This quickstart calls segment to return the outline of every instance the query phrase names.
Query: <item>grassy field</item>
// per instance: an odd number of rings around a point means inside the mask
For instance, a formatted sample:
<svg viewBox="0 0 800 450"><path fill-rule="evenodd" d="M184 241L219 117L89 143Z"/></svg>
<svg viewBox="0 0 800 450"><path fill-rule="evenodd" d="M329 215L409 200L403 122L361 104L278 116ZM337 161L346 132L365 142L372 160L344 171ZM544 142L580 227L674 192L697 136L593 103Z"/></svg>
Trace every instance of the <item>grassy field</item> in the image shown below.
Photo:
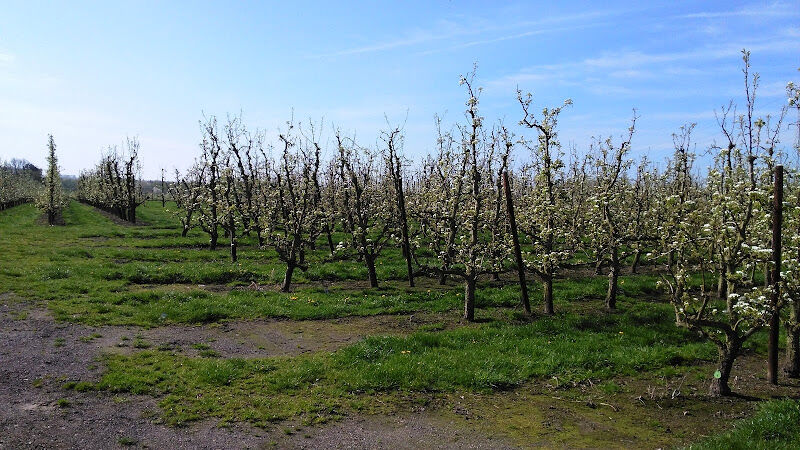
<svg viewBox="0 0 800 450"><path fill-rule="evenodd" d="M90 207L74 202L64 212L65 227L47 227L34 207L26 204L0 213L0 292L11 292L24 299L43 303L57 320L96 327L122 325L147 329L184 325L212 327L224 322L273 319L322 322L356 317L425 315L426 322L398 334L378 333L332 351L254 358L228 357L211 352L189 354L173 348L136 345L134 351L103 353L101 374L98 380L75 380L64 385L64 390L141 394L157 397L164 421L176 426L212 416L222 423L245 422L264 427L278 421L323 422L353 414L384 413L426 405L449 411L455 402L474 400L476 411L504 398L503 406L533 420L547 395L583 404L608 403L619 415L609 433L645 434L651 441L683 445L704 435L707 423L725 424L725 417L711 417L718 402L705 409L702 387L710 379L716 354L714 346L675 326L672 310L655 288L656 275L623 276L618 312L606 312L602 307L606 277L570 277L555 285L556 316L528 318L520 313L518 287L512 282L481 282L477 299L477 323L461 323L457 314L462 302L462 287L456 281L441 287L435 280L422 278L414 289L403 282L405 266L398 249L389 249L378 261L379 288L368 288L366 269L356 261L330 260L323 242L310 257L310 271L297 273L293 293L277 292L284 268L272 250L257 249L251 237L241 240L239 262L231 264L224 245L215 252L205 248L206 237L195 230L182 239L174 217L157 202L148 202L137 212L141 225L122 224ZM681 408L699 411L681 426L664 415L638 426L635 393L688 378L697 393L683 395ZM752 420L756 425L764 414L795 414L796 402L766 406ZM525 439L519 419L495 423L495 431ZM739 438L743 426L728 434L701 444L701 448L722 448ZM758 335L747 352L755 359L763 352L764 337ZM757 402L744 400L732 409L752 412ZM541 296L539 284L530 283L534 302ZM797 443L797 431L779 442Z"/></svg>

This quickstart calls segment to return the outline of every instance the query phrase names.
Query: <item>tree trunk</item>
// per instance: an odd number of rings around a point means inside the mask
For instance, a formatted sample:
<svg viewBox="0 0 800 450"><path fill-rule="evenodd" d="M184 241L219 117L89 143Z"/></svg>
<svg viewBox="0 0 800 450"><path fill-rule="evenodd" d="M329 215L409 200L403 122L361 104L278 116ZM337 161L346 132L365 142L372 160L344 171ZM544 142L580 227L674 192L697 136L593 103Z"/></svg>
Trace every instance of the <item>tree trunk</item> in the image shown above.
<svg viewBox="0 0 800 450"><path fill-rule="evenodd" d="M397 196L398 208L400 213L403 256L406 260L407 271L409 284L410 288L415 286L412 264L412 254L410 244L409 232L404 193L403 191L402 180L398 174L395 181Z"/></svg>
<svg viewBox="0 0 800 450"><path fill-rule="evenodd" d="M289 292L291 283L292 275L295 268L295 264L291 262L287 262L287 268L284 279L283 284L282 282L281 292Z"/></svg>
<svg viewBox="0 0 800 450"><path fill-rule="evenodd" d="M778 375L780 312L780 295L782 239L783 199L783 165L777 165L774 169L774 185L773 196L772 229L773 234L771 243L772 251L772 260L773 266L771 271L768 264L765 264L765 276L768 287L772 287L770 298L770 307L772 314L769 324L768 351L768 378L771 385L778 385Z"/></svg>
<svg viewBox="0 0 800 450"><path fill-rule="evenodd" d="M182 233L182 237L186 237L190 229L191 221L193 213L190 211L182 221L183 228Z"/></svg>
<svg viewBox="0 0 800 450"><path fill-rule="evenodd" d="M553 294L553 279L552 275L545 277L543 284L544 313L544 315L554 315Z"/></svg>
<svg viewBox="0 0 800 450"><path fill-rule="evenodd" d="M447 267L443 266L442 268L443 269L441 273L440 274L439 279L438 281L439 285L446 285L447 275L443 270Z"/></svg>
<svg viewBox="0 0 800 450"><path fill-rule="evenodd" d="M596 262L595 267L594 275L598 276L602 274L602 269L604 262L602 255L598 254L598 258Z"/></svg>
<svg viewBox="0 0 800 450"><path fill-rule="evenodd" d="M796 323L792 324L787 324L787 337L786 360L784 366L784 373L791 378L800 378L800 326Z"/></svg>
<svg viewBox="0 0 800 450"><path fill-rule="evenodd" d="M789 318L785 325L787 330L787 340L786 359L784 367L784 372L791 378L800 378L800 302L795 300L789 306ZM797 199L800 200L800 192ZM800 249L798 255L800 258Z"/></svg>
<svg viewBox="0 0 800 450"><path fill-rule="evenodd" d="M335 252L335 247L333 242L332 235L330 227L326 224L325 227L325 231L329 248L331 254L332 256Z"/></svg>
<svg viewBox="0 0 800 450"><path fill-rule="evenodd" d="M506 200L506 206L508 221L512 239L515 262L521 293L521 301L525 312L530 316L531 310L529 299L525 274L525 265L521 255L521 249L519 241L515 215L513 199L510 186L508 171L504 171L502 176L503 180L503 187Z"/></svg>
<svg viewBox="0 0 800 450"><path fill-rule="evenodd" d="M375 265L375 256L368 253L365 253L364 256L365 263L367 267L370 287L374 288L378 288L378 283Z"/></svg>
<svg viewBox="0 0 800 450"><path fill-rule="evenodd" d="M215 228L214 230L213 230L209 233L210 235L210 250L216 250L217 247L218 233Z"/></svg>
<svg viewBox="0 0 800 450"><path fill-rule="evenodd" d="M766 288L770 288L771 284L773 283L772 276L772 272L770 268L770 264L768 263L764 263L764 287Z"/></svg>
<svg viewBox="0 0 800 450"><path fill-rule="evenodd" d="M737 287L735 282L731 280L728 280L726 290L727 294L728 292L728 297L726 297L726 311L730 311L733 303L732 302L730 298L730 293L735 293ZM731 273L733 273L732 270Z"/></svg>
<svg viewBox="0 0 800 450"><path fill-rule="evenodd" d="M464 309L464 318L468 321L474 321L475 303L476 280L474 276L467 276L465 279L465 286Z"/></svg>
<svg viewBox="0 0 800 450"><path fill-rule="evenodd" d="M631 266L631 273L635 275L638 271L638 267L640 263L641 257L641 249L637 249L634 255L634 258L633 262Z"/></svg>
<svg viewBox="0 0 800 450"><path fill-rule="evenodd" d="M736 339L729 336L729 341L725 347L719 349L719 364L718 369L720 377L715 374L710 386L709 395L714 397L731 395L731 391L728 384L733 364L739 352L740 343Z"/></svg>
<svg viewBox="0 0 800 450"><path fill-rule="evenodd" d="M415 284L412 263L412 257L410 249L410 245L407 234L407 228L406 230L403 239L404 256L406 260L407 271L409 286L414 288Z"/></svg>
<svg viewBox="0 0 800 450"><path fill-rule="evenodd" d="M236 263L238 258L237 255L237 244L235 228L233 228L234 224L233 218L230 221L230 226L232 227L230 231L230 253L232 262Z"/></svg>
<svg viewBox="0 0 800 450"><path fill-rule="evenodd" d="M727 298L727 283L724 271L719 274L718 280L717 293L718 298L723 299Z"/></svg>
<svg viewBox="0 0 800 450"><path fill-rule="evenodd" d="M605 300L606 308L610 310L616 309L616 303L618 291L619 262L618 249L616 248L612 248L610 253L611 258L610 267L608 278L608 288L607 295Z"/></svg>

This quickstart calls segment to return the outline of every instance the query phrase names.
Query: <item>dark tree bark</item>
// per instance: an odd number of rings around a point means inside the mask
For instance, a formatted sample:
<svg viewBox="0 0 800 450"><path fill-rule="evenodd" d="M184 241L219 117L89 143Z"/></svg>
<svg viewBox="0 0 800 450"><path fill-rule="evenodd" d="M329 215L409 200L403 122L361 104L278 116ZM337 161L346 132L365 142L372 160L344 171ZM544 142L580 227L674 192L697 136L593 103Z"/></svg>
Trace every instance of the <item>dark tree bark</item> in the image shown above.
<svg viewBox="0 0 800 450"><path fill-rule="evenodd" d="M531 310L527 287L525 272L525 265L521 253L521 249L516 222L516 218L514 210L513 198L511 192L509 180L507 172L503 172L502 179L506 201L506 205L513 246L515 261L521 293L521 302L527 314L531 314ZM552 314L552 297L551 295L550 313ZM547 305L547 300L544 304Z"/></svg>
<svg viewBox="0 0 800 450"><path fill-rule="evenodd" d="M284 279L281 288L281 292L289 292L290 290L292 276L295 269L295 264L291 262L287 262L287 267Z"/></svg>
<svg viewBox="0 0 800 450"><path fill-rule="evenodd" d="M548 276L543 281L543 289L544 311L543 311L545 315L554 315L553 292L553 276Z"/></svg>
<svg viewBox="0 0 800 450"><path fill-rule="evenodd" d="M164 170L162 167L161 174L161 198L162 208L166 207L165 206L165 183L164 174Z"/></svg>
<svg viewBox="0 0 800 450"><path fill-rule="evenodd" d="M768 281L773 284L770 301L770 306L772 313L769 324L768 355L768 378L771 384L777 385L778 373L778 367L780 312L780 280L782 243L781 238L783 210L783 166L779 165L774 168L773 210L772 217L772 251L773 263L772 274Z"/></svg>
<svg viewBox="0 0 800 450"><path fill-rule="evenodd" d="M475 277L470 275L466 275L464 283L465 283L464 306L464 319L471 322L475 320L475 303L476 281Z"/></svg>
<svg viewBox="0 0 800 450"><path fill-rule="evenodd" d="M726 346L720 347L719 352L718 366L719 378L716 373L709 387L709 395L716 397L721 396L727 396L731 394L731 390L729 386L729 380L733 364L741 349L741 343L739 338L729 334L729 340Z"/></svg>
<svg viewBox="0 0 800 450"><path fill-rule="evenodd" d="M610 252L611 260L610 265L610 269L608 277L608 289L605 301L606 308L610 310L616 309L616 305L618 292L618 280L620 267L619 254L618 250L615 246Z"/></svg>
<svg viewBox="0 0 800 450"><path fill-rule="evenodd" d="M728 283L725 275L724 270L718 275L717 286L717 297L721 299L727 298L728 289L727 291Z"/></svg>
<svg viewBox="0 0 800 450"><path fill-rule="evenodd" d="M637 248L634 254L634 258L631 267L631 273L633 274L637 274L638 272L638 267L640 263L641 259L641 256L642 252L640 248Z"/></svg>
<svg viewBox="0 0 800 450"><path fill-rule="evenodd" d="M326 223L324 226L324 231L326 235L330 253L333 255L335 251L335 247L333 242L331 230L330 231L330 226Z"/></svg>
<svg viewBox="0 0 800 450"><path fill-rule="evenodd" d="M230 253L232 262L236 263L238 259L237 252L237 243L235 227L233 223L233 218L230 221Z"/></svg>
<svg viewBox="0 0 800 450"><path fill-rule="evenodd" d="M375 263L375 257L369 253L365 253L364 256L365 261L368 271L368 276L370 287L374 288L378 288L378 283L376 270Z"/></svg>
<svg viewBox="0 0 800 450"><path fill-rule="evenodd" d="M787 340L784 369L784 373L791 378L800 378L800 326L796 324L787 324L786 329L787 329L786 342Z"/></svg>

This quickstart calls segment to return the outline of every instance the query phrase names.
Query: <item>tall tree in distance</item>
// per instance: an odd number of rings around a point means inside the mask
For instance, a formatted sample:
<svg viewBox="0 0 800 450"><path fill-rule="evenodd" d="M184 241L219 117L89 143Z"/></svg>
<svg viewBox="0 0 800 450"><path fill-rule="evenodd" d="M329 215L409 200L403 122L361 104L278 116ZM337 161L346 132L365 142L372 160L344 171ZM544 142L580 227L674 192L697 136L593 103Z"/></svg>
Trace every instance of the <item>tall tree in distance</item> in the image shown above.
<svg viewBox="0 0 800 450"><path fill-rule="evenodd" d="M337 205L341 212L341 222L344 230L351 235L351 246L365 263L367 268L370 287L378 287L375 261L392 238L391 230L396 228L394 224L397 215L388 185L389 177L385 174L379 161L379 154L371 149L359 147L353 139L344 140L337 130L336 137L339 150L339 157L337 161L340 188L337 197Z"/></svg>
<svg viewBox="0 0 800 450"><path fill-rule="evenodd" d="M47 158L48 166L44 182L44 189L39 200L39 206L47 215L49 225L56 225L60 220L65 201L63 196L61 179L58 167L58 161L55 153L56 147L52 134L48 136L48 154Z"/></svg>
<svg viewBox="0 0 800 450"><path fill-rule="evenodd" d="M533 270L542 281L543 291L544 315L554 315L553 296L553 282L560 266L572 257L570 249L574 235L569 228L569 208L564 203L560 186L564 177L561 145L558 139L557 126L559 116L564 109L572 105L572 99L565 100L561 106L543 109L538 118L531 109L532 101L532 94L523 95L518 89L517 98L524 113L520 125L535 132L536 140L521 137L520 142L530 151L532 163L525 171L527 188L520 214L520 225L531 241L532 251L525 256L527 269Z"/></svg>
<svg viewBox="0 0 800 450"><path fill-rule="evenodd" d="M396 127L381 132L381 138L387 146L385 157L388 164L389 172L397 204L398 217L402 243L403 255L406 260L409 286L414 287L414 275L412 265L412 260L413 256L411 252L404 186L403 173L404 173L400 155L398 153L398 147L402 147L403 139L403 135L400 127Z"/></svg>
<svg viewBox="0 0 800 450"><path fill-rule="evenodd" d="M287 267L281 291L289 293L292 277L295 269L307 270L306 252L316 240L322 228L316 226L320 217L317 199L317 184L315 180L319 171L319 159L313 142L309 139L299 140L290 133L295 128L293 121L288 121L286 131L278 136L283 147L281 158L276 163L265 190L268 214L262 219L265 221L263 229L266 243L274 248L280 260L285 262Z"/></svg>

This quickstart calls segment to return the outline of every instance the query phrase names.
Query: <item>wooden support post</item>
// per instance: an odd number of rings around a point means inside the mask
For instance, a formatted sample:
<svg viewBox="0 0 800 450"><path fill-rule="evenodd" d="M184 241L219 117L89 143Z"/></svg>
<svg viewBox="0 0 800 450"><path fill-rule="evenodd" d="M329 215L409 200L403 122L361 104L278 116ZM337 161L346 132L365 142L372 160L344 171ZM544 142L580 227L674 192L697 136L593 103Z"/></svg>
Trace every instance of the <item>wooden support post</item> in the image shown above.
<svg viewBox="0 0 800 450"><path fill-rule="evenodd" d="M780 319L779 296L781 261L781 243L783 196L783 165L776 165L774 175L773 211L772 218L772 248L773 266L771 279L772 283L771 303L772 313L769 326L768 357L768 379L771 384L777 384L778 372L778 344Z"/></svg>
<svg viewBox="0 0 800 450"><path fill-rule="evenodd" d="M525 266L522 258L516 223L513 202L508 176L508 171L503 172L503 182L509 223L511 230L514 252L521 292L521 300L524 308L527 314L531 314L530 304L528 294L525 273Z"/></svg>
<svg viewBox="0 0 800 450"><path fill-rule="evenodd" d="M165 206L165 181L164 170L162 167L161 174L161 198L162 208L166 207Z"/></svg>

